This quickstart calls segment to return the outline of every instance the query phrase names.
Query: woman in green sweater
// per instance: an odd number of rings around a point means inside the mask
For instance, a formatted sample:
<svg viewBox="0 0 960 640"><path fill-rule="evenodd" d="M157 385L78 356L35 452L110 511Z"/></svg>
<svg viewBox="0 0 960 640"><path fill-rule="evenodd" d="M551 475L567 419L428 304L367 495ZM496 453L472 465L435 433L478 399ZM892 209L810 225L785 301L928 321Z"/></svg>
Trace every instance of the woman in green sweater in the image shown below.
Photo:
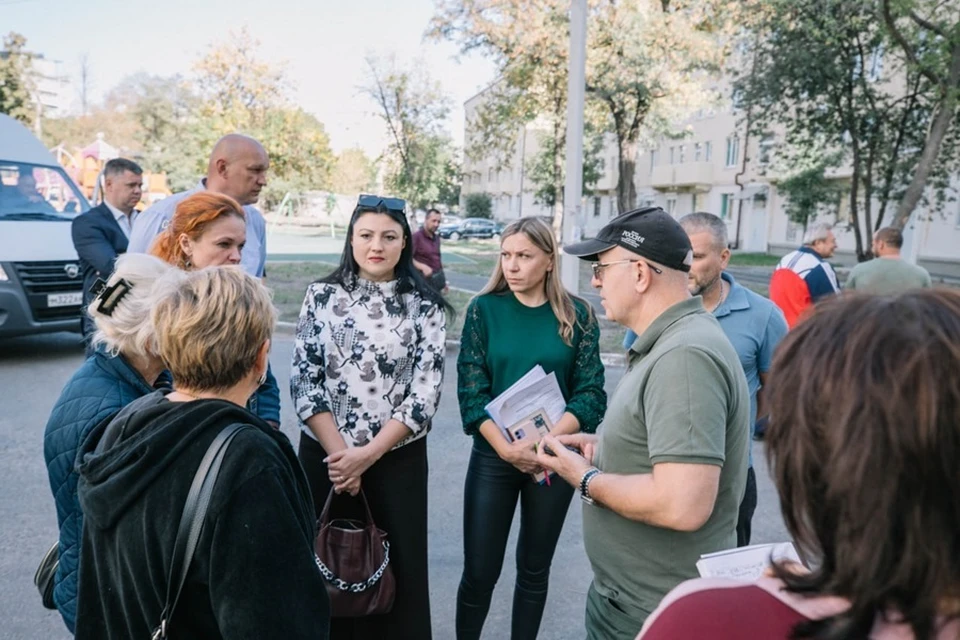
<svg viewBox="0 0 960 640"><path fill-rule="evenodd" d="M599 354L599 324L588 303L564 290L559 277L558 247L552 229L538 218L523 218L510 224L503 232L500 259L487 285L470 303L463 328L458 366L458 396L464 431L475 438L465 484L464 525L465 565L458 593L456 623L458 640L479 639L501 568L518 497L522 508L516 560L517 572L512 615L512 640L535 639L538 633L547 594L550 565L574 489L563 481L540 485L530 474L539 472L533 438L509 442L484 407L538 364L548 373L554 372L566 402L565 414L553 427L553 434L595 431L605 411L604 373Z"/></svg>

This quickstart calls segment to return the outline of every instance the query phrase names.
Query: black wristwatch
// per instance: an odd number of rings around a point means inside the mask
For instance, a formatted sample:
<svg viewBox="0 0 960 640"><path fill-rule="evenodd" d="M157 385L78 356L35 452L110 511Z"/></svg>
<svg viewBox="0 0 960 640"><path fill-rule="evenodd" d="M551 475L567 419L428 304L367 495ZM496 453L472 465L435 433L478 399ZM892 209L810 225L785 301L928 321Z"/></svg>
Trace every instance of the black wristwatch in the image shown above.
<svg viewBox="0 0 960 640"><path fill-rule="evenodd" d="M579 485L581 498L585 503L593 505L595 502L591 497L589 493L589 485L593 478L601 473L603 473L596 467L591 467L583 473Z"/></svg>

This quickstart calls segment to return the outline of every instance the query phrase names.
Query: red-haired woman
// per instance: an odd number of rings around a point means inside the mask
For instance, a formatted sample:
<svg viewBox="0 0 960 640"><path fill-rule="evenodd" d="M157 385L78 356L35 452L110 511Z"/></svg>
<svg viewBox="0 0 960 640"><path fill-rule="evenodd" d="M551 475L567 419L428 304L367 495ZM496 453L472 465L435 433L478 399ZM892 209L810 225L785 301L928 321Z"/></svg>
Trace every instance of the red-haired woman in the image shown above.
<svg viewBox="0 0 960 640"><path fill-rule="evenodd" d="M239 265L241 258L241 252L246 240L245 214L240 204L230 196L208 191L202 191L188 197L178 204L176 210L167 227L154 241L149 253L185 270L191 270L214 266ZM279 388L269 366L266 376L257 392L250 400L248 408L277 429L280 423L280 405Z"/></svg>

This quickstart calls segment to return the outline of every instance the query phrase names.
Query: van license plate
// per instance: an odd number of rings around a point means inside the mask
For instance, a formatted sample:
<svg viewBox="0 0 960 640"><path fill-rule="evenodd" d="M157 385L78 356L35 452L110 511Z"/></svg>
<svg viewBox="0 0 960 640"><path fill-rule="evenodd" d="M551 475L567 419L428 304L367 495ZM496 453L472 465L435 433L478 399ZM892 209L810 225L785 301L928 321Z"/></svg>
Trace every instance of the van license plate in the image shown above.
<svg viewBox="0 0 960 640"><path fill-rule="evenodd" d="M69 293L64 293L48 294L47 299L47 307L77 306L82 304L82 292L71 292Z"/></svg>

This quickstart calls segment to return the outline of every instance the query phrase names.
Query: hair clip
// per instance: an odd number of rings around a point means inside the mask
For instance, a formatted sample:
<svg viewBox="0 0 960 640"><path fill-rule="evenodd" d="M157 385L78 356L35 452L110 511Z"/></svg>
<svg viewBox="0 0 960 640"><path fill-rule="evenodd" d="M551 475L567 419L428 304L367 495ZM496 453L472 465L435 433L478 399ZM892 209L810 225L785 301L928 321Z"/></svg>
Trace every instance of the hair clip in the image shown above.
<svg viewBox="0 0 960 640"><path fill-rule="evenodd" d="M106 287L107 283L104 279L98 277L90 287L88 291L94 298L98 298Z"/></svg>
<svg viewBox="0 0 960 640"><path fill-rule="evenodd" d="M130 292L133 287L129 282L122 278L109 287L103 286L97 296L100 300L97 307L97 311L108 317L112 316L119 302Z"/></svg>

